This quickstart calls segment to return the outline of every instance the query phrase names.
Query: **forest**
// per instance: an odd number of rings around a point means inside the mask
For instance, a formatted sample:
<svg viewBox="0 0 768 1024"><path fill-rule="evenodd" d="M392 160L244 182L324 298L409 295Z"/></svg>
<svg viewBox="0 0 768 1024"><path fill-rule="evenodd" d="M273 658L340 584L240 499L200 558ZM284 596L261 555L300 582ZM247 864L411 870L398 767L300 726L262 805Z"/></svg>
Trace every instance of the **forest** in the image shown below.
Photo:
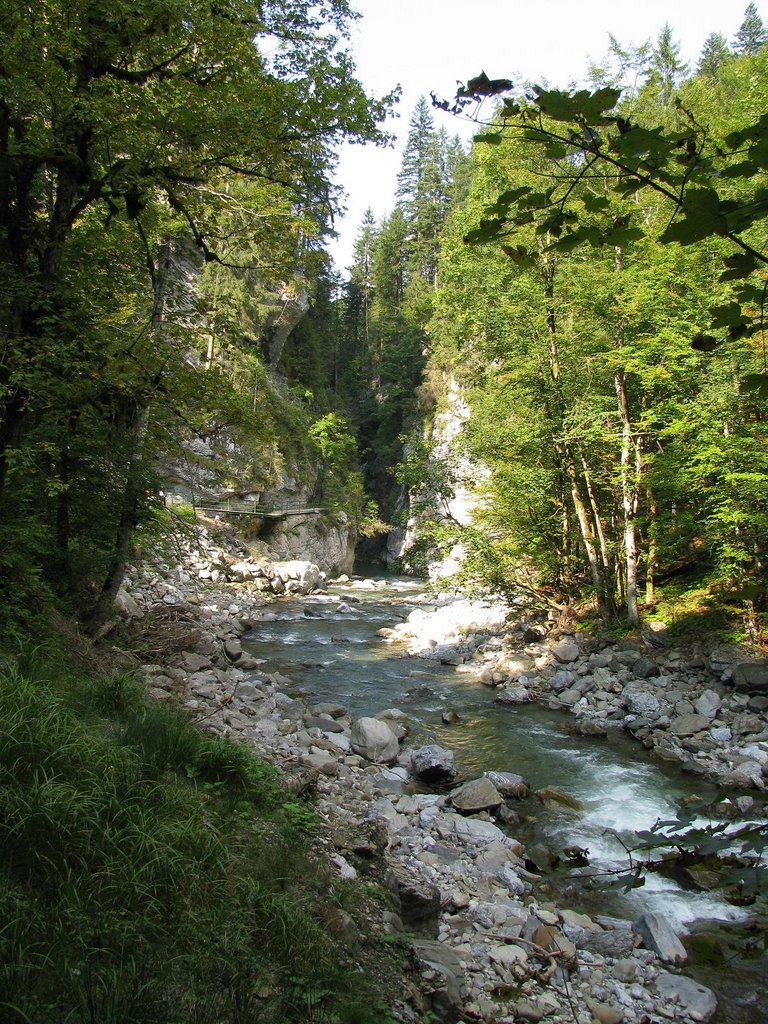
<svg viewBox="0 0 768 1024"><path fill-rule="evenodd" d="M605 62L588 70L594 89L564 93L477 76L449 102L433 96L433 105L479 122L471 154L436 131L425 99L413 114L394 212L380 225L362 224L344 308L357 346L382 397L375 433L361 420L374 462L387 455L380 438L400 383L388 381L389 355L414 370L403 409L418 424L395 475L409 486L418 510L441 509L457 484L468 481L478 497L472 524L460 524L447 515L422 514L418 532L423 558L460 540L466 548L465 576L511 593L537 591L559 603L590 594L602 616L638 623L642 609L653 609L667 584L683 616L727 605L748 634L757 637L765 608L766 456L765 247L766 34L754 9L748 10L734 49L717 32L709 36L696 69L684 67L668 25L652 44L625 48L614 38ZM455 385L461 387L472 417L442 457L430 460L431 425ZM401 351L409 332L392 327L399 316L413 333L408 356Z"/></svg>
<svg viewBox="0 0 768 1024"><path fill-rule="evenodd" d="M533 644L560 640L544 631L568 625L562 663L587 665L592 636L638 646L627 662L606 654L599 671L624 674L604 702L615 701L656 618L676 641L724 641L763 657L768 626L768 250L768 30L751 2L732 40L714 30L690 67L668 24L642 45L611 38L606 57L583 71L589 87L561 89L458 67L455 96L425 92L412 112L390 213L358 224L351 266L335 268L328 249L345 199L335 177L342 143L392 146L386 126L401 91L369 95L349 46L356 15L350 0L0 0L0 839L0 1022L109 1022L393 1024L390 997L405 970L403 938L360 936L353 919L391 907L374 873L354 889L339 850L367 865L380 857L374 822L356 847L304 799L342 768L369 778L376 757L327 766L329 710L302 718L278 673L245 679L240 639L254 624L232 597L207 599L186 570L216 555L256 610L277 595L301 594L241 548L220 522L195 516L202 496L279 502L286 493L316 507L323 539L341 523L362 563L428 580L436 604L447 593L525 607L524 633ZM227 721L243 678L256 703L272 701L274 742L306 733L315 764L290 782L246 743L231 740ZM750 736L750 781L765 791L764 695L734 697L725 753ZM213 711L195 720L144 692L149 676L220 688L242 675ZM148 552L165 575L151 618L135 600ZM514 659L500 640L483 663L489 681ZM700 719L691 688L674 719ZM198 652L203 612L221 616ZM447 582L435 567L449 560L456 572ZM651 721L635 737L653 747ZM450 126L471 122L472 142Z"/></svg>
<svg viewBox="0 0 768 1024"><path fill-rule="evenodd" d="M184 19L164 4L49 6L43 14L9 1L3 10L2 203L3 314L1 507L2 569L14 592L3 613L11 619L48 604L96 624L118 590L136 528L149 517L165 465L189 456L190 439L243 439L250 450L240 476L221 459L221 487L268 486L278 466L322 464L329 501L347 510L380 557L383 531L411 518L421 519L409 563L423 568L431 554L462 541L467 582L510 592L518 588L560 605L588 598L608 619L653 607L665 583L734 609L754 635L764 608L766 509L765 364L765 28L751 6L733 43L711 33L695 69L686 67L668 26L653 43L625 47L615 38L603 63L587 70L594 89L564 94L477 76L454 98L422 98L412 116L391 214L377 224L370 212L360 227L347 278L334 270L324 249L340 197L332 179L336 146L341 139L386 144L381 120L397 96L369 100L341 46L350 13L344 1L322 3L243 4L235 18L194 3ZM471 420L441 459L430 459L432 424L455 386L470 405ZM472 524L419 512L453 493L459 462L478 503ZM479 121L471 152L433 118L434 107Z"/></svg>

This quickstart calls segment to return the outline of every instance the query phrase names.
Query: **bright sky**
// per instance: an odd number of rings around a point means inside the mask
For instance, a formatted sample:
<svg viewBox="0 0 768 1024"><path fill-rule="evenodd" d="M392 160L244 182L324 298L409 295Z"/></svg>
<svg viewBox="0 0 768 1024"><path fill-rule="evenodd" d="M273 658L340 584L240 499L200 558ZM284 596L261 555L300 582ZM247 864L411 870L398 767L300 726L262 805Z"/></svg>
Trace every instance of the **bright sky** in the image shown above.
<svg viewBox="0 0 768 1024"><path fill-rule="evenodd" d="M590 59L597 62L607 53L611 32L623 46L655 38L667 20L681 46L681 57L695 66L707 35L719 31L731 42L743 19L748 0L512 0L353 0L352 5L363 15L353 28L352 41L359 77L369 93L382 97L398 83L403 87L398 116L387 128L399 138L393 150L348 145L342 150L337 180L347 192L347 215L335 223L340 237L330 247L338 268L343 271L351 264L354 240L366 209L370 206L378 221L394 207L397 174L411 114L420 95L451 98L457 81L465 81L483 70L492 78L515 77L560 87L582 82ZM472 135L470 129L449 115L433 111L436 127L444 123L450 134ZM764 22L768 21L768 0L757 0L756 5Z"/></svg>

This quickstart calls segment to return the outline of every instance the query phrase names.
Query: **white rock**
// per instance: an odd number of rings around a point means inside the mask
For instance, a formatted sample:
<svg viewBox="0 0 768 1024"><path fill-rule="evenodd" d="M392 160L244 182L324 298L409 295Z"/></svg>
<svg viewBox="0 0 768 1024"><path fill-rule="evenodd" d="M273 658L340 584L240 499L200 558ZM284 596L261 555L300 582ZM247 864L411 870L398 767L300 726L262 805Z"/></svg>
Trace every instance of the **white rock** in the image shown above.
<svg viewBox="0 0 768 1024"><path fill-rule="evenodd" d="M378 719L365 717L355 721L352 727L351 736L351 745L354 752L373 762L382 763L390 763L396 760L399 752L399 744L396 736L386 723Z"/></svg>

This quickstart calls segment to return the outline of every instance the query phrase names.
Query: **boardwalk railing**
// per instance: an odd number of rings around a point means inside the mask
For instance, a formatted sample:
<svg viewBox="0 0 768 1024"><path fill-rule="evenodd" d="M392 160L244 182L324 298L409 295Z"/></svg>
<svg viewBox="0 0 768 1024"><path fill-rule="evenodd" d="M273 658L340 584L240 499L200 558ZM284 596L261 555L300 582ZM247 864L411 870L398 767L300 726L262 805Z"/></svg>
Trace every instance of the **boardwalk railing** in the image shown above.
<svg viewBox="0 0 768 1024"><path fill-rule="evenodd" d="M201 501L194 506L196 511L204 512L209 515L248 515L263 518L281 518L286 516L308 514L319 514L327 510L315 502L314 496L307 501L287 501L276 503L262 503L257 500L248 500L231 498L220 500Z"/></svg>

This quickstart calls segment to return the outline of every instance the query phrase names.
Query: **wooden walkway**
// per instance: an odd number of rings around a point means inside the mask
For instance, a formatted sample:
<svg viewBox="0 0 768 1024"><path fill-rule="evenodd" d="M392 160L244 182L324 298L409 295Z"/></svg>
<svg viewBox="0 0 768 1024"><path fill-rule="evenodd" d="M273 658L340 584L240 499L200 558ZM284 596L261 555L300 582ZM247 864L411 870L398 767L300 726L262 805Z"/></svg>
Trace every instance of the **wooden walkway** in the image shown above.
<svg viewBox="0 0 768 1024"><path fill-rule="evenodd" d="M222 501L201 502L194 506L195 510L210 515L233 515L242 516L246 515L266 519L278 519L290 516L313 514L320 514L328 510L320 506L310 506L300 502L284 502L277 505L264 505L257 501L251 500L226 499Z"/></svg>

